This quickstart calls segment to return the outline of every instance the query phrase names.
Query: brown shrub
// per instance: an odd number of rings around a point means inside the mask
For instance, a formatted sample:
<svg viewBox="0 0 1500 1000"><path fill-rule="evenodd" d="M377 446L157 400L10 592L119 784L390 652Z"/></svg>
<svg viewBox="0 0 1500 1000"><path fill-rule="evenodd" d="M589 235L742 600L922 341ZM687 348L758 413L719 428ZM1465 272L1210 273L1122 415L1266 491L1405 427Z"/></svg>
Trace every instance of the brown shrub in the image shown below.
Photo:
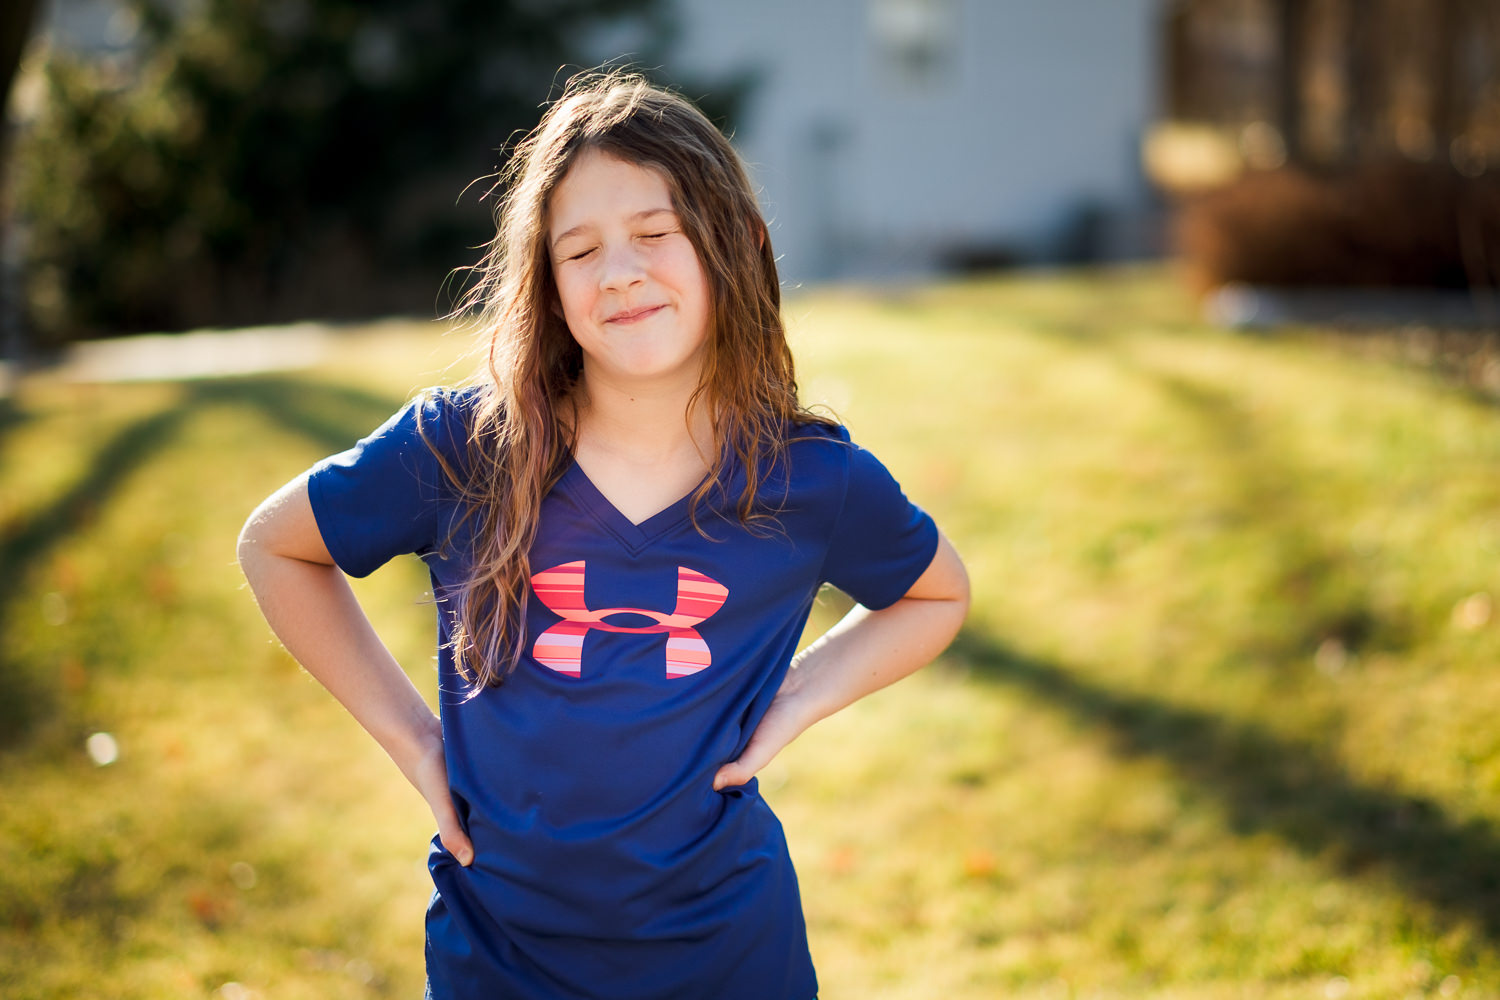
<svg viewBox="0 0 1500 1000"><path fill-rule="evenodd" d="M1400 162L1325 173L1295 168L1248 173L1227 186L1186 199L1179 205L1174 226L1175 243L1194 290L1201 292L1232 282L1271 286L1489 288L1500 285L1500 175L1466 178L1450 169Z"/></svg>

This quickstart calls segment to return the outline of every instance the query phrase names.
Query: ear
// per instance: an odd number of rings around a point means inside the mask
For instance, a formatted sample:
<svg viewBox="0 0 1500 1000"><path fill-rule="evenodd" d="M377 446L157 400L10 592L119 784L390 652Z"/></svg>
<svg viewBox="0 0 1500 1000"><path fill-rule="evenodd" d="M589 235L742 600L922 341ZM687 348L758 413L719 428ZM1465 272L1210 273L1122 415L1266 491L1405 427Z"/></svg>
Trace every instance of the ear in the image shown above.
<svg viewBox="0 0 1500 1000"><path fill-rule="evenodd" d="M763 251L767 242L768 232L766 224L762 218L758 215L754 215L751 220L751 228L755 235L757 243L757 249Z"/></svg>

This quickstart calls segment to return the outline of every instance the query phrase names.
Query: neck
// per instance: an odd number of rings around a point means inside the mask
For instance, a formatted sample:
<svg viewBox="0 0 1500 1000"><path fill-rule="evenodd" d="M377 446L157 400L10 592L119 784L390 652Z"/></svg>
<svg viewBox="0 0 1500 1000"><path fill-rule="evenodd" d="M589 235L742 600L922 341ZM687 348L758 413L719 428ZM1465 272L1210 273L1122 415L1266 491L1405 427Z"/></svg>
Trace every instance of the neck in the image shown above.
<svg viewBox="0 0 1500 1000"><path fill-rule="evenodd" d="M577 433L580 449L600 449L646 462L655 462L692 450L709 463L714 450L711 422L703 403L689 408L695 384L674 383L622 384L591 375L586 368L579 388Z"/></svg>

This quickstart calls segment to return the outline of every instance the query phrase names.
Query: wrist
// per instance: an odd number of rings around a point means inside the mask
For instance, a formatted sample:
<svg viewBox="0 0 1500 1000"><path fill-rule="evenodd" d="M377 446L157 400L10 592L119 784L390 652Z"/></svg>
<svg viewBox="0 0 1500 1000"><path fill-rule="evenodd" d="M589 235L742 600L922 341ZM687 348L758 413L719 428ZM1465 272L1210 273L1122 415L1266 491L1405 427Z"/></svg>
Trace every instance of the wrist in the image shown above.
<svg viewBox="0 0 1500 1000"><path fill-rule="evenodd" d="M409 774L434 757L441 758L444 752L443 737L440 720L423 706L422 710L414 713L399 727L380 740L389 755L403 771Z"/></svg>
<svg viewBox="0 0 1500 1000"><path fill-rule="evenodd" d="M786 717L794 722L799 732L803 731L834 712L841 706L829 703L825 693L821 691L818 679L817 656L807 657L814 649L810 647L794 660L778 692L777 698Z"/></svg>

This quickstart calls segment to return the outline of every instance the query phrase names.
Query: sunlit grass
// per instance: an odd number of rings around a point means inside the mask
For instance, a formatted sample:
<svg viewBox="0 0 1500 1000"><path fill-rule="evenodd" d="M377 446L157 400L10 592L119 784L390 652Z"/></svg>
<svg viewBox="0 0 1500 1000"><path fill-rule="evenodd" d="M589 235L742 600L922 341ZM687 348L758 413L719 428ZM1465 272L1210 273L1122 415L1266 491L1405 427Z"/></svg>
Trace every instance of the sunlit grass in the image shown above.
<svg viewBox="0 0 1500 1000"><path fill-rule="evenodd" d="M806 398L830 405L942 522L968 559L977 598L970 628L940 664L812 729L763 775L793 845L825 997L1500 997L1500 730L1490 722L1499 701L1500 412L1418 370L1349 356L1316 337L1249 338L1202 328L1162 274L1149 272L798 294L787 305ZM385 758L268 637L231 560L242 516L285 478L370 429L414 389L465 370L449 364L469 345L429 324L384 324L345 332L317 371L191 383L82 386L33 377L0 413L0 781L0 978L6 998L93 996L409 997L419 995L428 815ZM358 587L379 627L424 691L432 691L432 614L419 565L404 561ZM84 744L98 730L115 736L119 760L96 767Z"/></svg>

